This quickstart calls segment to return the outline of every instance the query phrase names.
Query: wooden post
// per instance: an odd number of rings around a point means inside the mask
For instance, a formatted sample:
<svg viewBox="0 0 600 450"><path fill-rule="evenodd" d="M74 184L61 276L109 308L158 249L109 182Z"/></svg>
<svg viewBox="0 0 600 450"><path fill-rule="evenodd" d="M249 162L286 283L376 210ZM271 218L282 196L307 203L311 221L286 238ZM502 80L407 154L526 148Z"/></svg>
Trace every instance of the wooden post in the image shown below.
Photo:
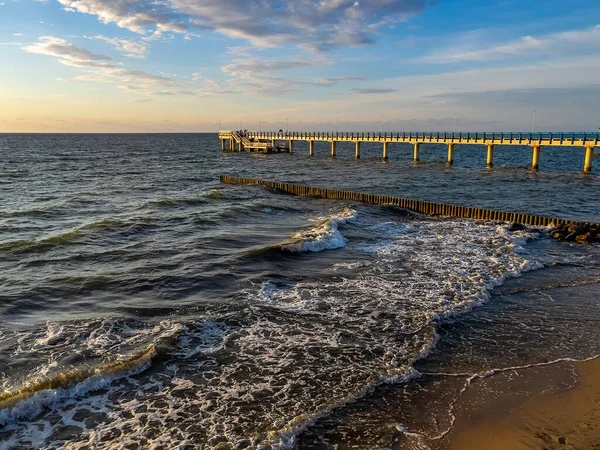
<svg viewBox="0 0 600 450"><path fill-rule="evenodd" d="M314 141L310 140L309 143L309 156L314 156Z"/></svg>
<svg viewBox="0 0 600 450"><path fill-rule="evenodd" d="M226 150L225 143L225 139L220 139L221 141L222 151L225 151Z"/></svg>
<svg viewBox="0 0 600 450"><path fill-rule="evenodd" d="M417 162L420 160L420 154L419 156L420 147L420 143L416 142L414 144L414 161Z"/></svg>
<svg viewBox="0 0 600 450"><path fill-rule="evenodd" d="M332 141L331 144L331 157L335 158L336 154L336 141Z"/></svg>
<svg viewBox="0 0 600 450"><path fill-rule="evenodd" d="M447 160L448 165L453 165L453 164L454 144L448 144L448 162Z"/></svg>
<svg viewBox="0 0 600 450"><path fill-rule="evenodd" d="M488 144L487 147L487 165L488 167L492 167L493 165L494 145L492 144Z"/></svg>
<svg viewBox="0 0 600 450"><path fill-rule="evenodd" d="M289 142L289 152L292 153L293 153L293 143L294 141L290 139Z"/></svg>
<svg viewBox="0 0 600 450"><path fill-rule="evenodd" d="M388 158L388 142L383 141L383 159L387 160Z"/></svg>
<svg viewBox="0 0 600 450"><path fill-rule="evenodd" d="M356 159L360 159L360 141L356 141L356 146L355 157Z"/></svg>
<svg viewBox="0 0 600 450"><path fill-rule="evenodd" d="M541 146L537 145L534 145L533 148L532 167L533 170L538 170L539 168L539 161Z"/></svg>
<svg viewBox="0 0 600 450"><path fill-rule="evenodd" d="M594 147L590 146L586 147L586 152L584 164L584 173L590 173L592 170Z"/></svg>

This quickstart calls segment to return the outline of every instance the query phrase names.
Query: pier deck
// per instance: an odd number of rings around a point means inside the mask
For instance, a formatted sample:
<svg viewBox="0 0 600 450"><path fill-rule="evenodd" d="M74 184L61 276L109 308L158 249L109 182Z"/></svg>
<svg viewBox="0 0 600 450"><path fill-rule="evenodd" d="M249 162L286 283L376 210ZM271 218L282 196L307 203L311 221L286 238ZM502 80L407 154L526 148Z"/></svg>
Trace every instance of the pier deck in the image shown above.
<svg viewBox="0 0 600 450"><path fill-rule="evenodd" d="M430 132L379 133L375 132L287 132L283 133L250 131L242 133L234 131L219 131L219 138L222 144L222 150L257 151L269 153L282 148L292 153L294 141L308 141L310 157L314 155L314 142L323 141L331 144L331 157L336 157L336 143L341 142L353 142L356 148L355 157L360 159L360 147L363 142L378 142L382 144L382 158L387 160L389 143L404 143L413 145L413 160L419 162L421 144L444 144L448 146L448 156L447 163L451 165L454 159L454 145L483 145L487 147L487 165L493 167L494 145L515 145L532 147L532 169L538 170L542 146L582 147L584 151L583 172L591 172L594 157L600 157L600 153L593 152L600 142L600 133L464 133ZM287 142L287 146L280 146L282 141Z"/></svg>
<svg viewBox="0 0 600 450"><path fill-rule="evenodd" d="M237 151L244 151L265 153L282 152L289 152L289 147L282 144L279 144L275 141L265 141L257 138L257 137L236 131L220 131L219 134L222 144L222 149L226 150L225 142L229 140L229 150L234 151L237 147Z"/></svg>

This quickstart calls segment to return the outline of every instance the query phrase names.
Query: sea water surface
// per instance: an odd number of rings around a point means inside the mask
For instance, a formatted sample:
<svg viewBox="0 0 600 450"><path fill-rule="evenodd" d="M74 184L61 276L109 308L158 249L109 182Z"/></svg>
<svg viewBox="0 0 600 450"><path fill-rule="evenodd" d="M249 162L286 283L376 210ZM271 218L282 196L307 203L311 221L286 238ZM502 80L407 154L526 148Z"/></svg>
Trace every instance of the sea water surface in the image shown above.
<svg viewBox="0 0 600 450"><path fill-rule="evenodd" d="M204 448L425 448L452 429L454 404L473 380L508 368L550 363L565 358L584 359L600 354L600 248L550 240L546 230L509 231L507 224L417 216L397 208L285 195L262 187L220 185L218 175L226 174L600 222L599 179L595 173L582 175L583 149L542 149L541 172L528 171L529 147L497 147L494 169L485 169L485 148L457 145L454 168L444 165L446 147L426 144L421 151L424 162L413 164L409 145L390 146L390 161L380 161L380 145L363 144L361 161L352 160L353 146L338 144L338 159L330 159L325 145L318 144L313 159L299 142L294 154L261 155L221 152L216 134L149 135L0 135L0 443L0 448Z"/></svg>

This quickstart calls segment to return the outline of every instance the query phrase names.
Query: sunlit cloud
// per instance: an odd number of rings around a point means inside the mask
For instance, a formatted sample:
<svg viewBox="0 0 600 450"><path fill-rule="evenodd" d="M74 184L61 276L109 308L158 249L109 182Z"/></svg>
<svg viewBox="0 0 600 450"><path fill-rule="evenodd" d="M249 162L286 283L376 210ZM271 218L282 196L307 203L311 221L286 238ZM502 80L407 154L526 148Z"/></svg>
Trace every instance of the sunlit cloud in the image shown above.
<svg viewBox="0 0 600 450"><path fill-rule="evenodd" d="M26 46L22 49L30 53L40 54L53 57L63 64L84 70L85 74L71 78L62 79L63 81L78 82L109 83L115 84L121 89L131 91L150 92L157 93L164 89L171 89L181 84L171 78L160 75L151 74L140 70L125 68L118 62L107 56L95 53L60 38L49 36L42 36L37 43Z"/></svg>
<svg viewBox="0 0 600 450"><path fill-rule="evenodd" d="M120 27L140 34L187 33L192 29L212 30L231 38L243 39L258 47L275 47L291 43L312 51L323 51L338 47L354 47L373 43L373 34L380 28L392 25L420 12L425 8L426 0L373 0L366 2L351 0L322 1L315 4L312 0L301 0L283 3L279 0L172 0L167 3L144 0L128 0L116 2L112 0L58 0L67 11L94 15L104 23L113 23Z"/></svg>
<svg viewBox="0 0 600 450"><path fill-rule="evenodd" d="M112 61L112 58L94 53L83 48L72 44L63 39L50 36L41 36L38 42L24 47L24 50L31 53L41 54L56 57L61 63L69 65L88 66L100 65Z"/></svg>

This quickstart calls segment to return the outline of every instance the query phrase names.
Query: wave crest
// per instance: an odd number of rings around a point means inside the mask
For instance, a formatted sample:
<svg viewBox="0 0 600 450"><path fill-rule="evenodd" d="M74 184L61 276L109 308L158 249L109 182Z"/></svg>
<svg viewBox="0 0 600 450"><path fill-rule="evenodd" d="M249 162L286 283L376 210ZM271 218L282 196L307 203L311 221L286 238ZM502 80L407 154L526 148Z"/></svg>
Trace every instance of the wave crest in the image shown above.
<svg viewBox="0 0 600 450"><path fill-rule="evenodd" d="M119 378L145 370L150 365L152 360L158 353L157 347L152 344L147 347L126 357L115 361L102 364L95 367L86 367L58 373L27 384L17 389L0 394L0 425L4 425L22 417L32 415L32 412L40 412L43 407L47 407L56 400L57 394L50 391L65 390L76 387L77 394L81 395L89 391L99 389Z"/></svg>
<svg viewBox="0 0 600 450"><path fill-rule="evenodd" d="M319 223L309 229L297 233L292 236L295 242L283 245L281 249L291 252L319 252L324 250L335 249L344 247L348 241L346 237L342 235L338 228L340 224L344 224L350 221L355 220L358 215L356 211L349 208L346 208L339 213L331 217L324 219L318 219Z"/></svg>

